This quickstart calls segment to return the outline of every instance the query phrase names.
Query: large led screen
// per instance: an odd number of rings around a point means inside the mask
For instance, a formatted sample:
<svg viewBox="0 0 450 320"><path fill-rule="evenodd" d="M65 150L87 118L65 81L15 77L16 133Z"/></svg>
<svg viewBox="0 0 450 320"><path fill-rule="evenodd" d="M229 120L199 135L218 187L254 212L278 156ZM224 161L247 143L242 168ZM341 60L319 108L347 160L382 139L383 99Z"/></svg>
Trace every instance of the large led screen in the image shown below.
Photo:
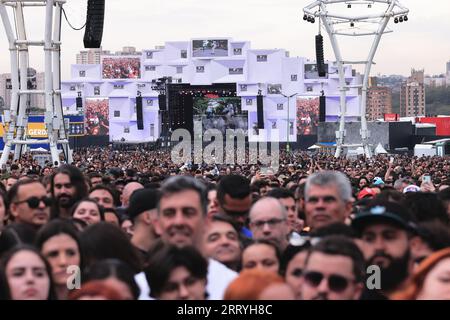
<svg viewBox="0 0 450 320"><path fill-rule="evenodd" d="M319 97L315 96L297 96L297 135L313 135L317 134L317 128L319 120Z"/></svg>
<svg viewBox="0 0 450 320"><path fill-rule="evenodd" d="M194 121L202 121L203 132L209 129L218 129L222 134L226 135L226 129L243 129L245 133L247 133L248 127L248 120L247 111L242 111L241 106L241 97L220 97L213 95L202 97L195 97L193 103L193 109Z"/></svg>
<svg viewBox="0 0 450 320"><path fill-rule="evenodd" d="M109 102L107 98L86 98L85 105L85 125L86 135L109 135Z"/></svg>
<svg viewBox="0 0 450 320"><path fill-rule="evenodd" d="M224 57L228 56L228 40L215 40L206 39L204 40L192 40L192 57Z"/></svg>
<svg viewBox="0 0 450 320"><path fill-rule="evenodd" d="M115 57L110 56L102 58L102 77L105 79L139 79L140 77L141 61L140 57L121 57L119 56Z"/></svg>

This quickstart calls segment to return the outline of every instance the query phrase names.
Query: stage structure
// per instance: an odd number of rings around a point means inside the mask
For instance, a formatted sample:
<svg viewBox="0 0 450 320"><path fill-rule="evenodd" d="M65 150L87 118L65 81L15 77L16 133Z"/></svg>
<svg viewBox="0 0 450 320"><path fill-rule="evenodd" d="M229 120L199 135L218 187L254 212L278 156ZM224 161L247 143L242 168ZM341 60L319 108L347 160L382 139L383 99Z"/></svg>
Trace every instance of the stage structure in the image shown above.
<svg viewBox="0 0 450 320"><path fill-rule="evenodd" d="M3 154L0 159L0 165L4 165L8 160L12 147L15 146L14 159L18 159L22 153L24 146L40 144L49 145L53 164L61 161L57 145L61 145L66 163L73 162L67 134L63 117L60 82L60 71L61 21L62 7L66 0L35 0L31 1L9 0L1 0L0 5L0 14L9 44L11 67L11 75L12 89L10 110L4 112L2 119L5 130ZM48 136L44 139L32 139L27 135L28 115L26 100L31 95L45 95L45 124ZM27 81L27 73L29 58L29 46L43 46L45 61L45 90L33 90L28 88ZM24 9L31 10L40 9L45 6L45 29L44 40L28 40L26 32L24 14ZM7 8L11 6L15 24L11 24Z"/></svg>
<svg viewBox="0 0 450 320"><path fill-rule="evenodd" d="M345 137L345 116L347 112L346 99L346 92L351 88L361 88L360 110L361 122L361 145L364 149L364 152L367 157L372 157L372 151L369 144L369 131L367 127L366 112L366 102L368 82L370 72L374 57L380 41L383 34L393 32L387 28L389 20L393 17L395 23L407 21L409 10L396 0L318 0L307 6L303 10L304 14L303 19L308 22L314 23L317 17L319 21L319 35L321 25L323 25L328 33L337 63L339 75L340 105L340 123L338 131L336 133L337 144L335 157L339 157L346 146L344 143ZM337 36L361 37L362 36L374 36L372 45L366 61L346 61L342 56ZM362 84L355 85L347 85L345 81L344 70L344 64L360 64L365 66ZM358 12L356 15L354 9ZM317 61L319 70L319 61Z"/></svg>
<svg viewBox="0 0 450 320"><path fill-rule="evenodd" d="M168 132L183 128L193 132L193 121L201 121L204 130L211 128L221 130L239 128L248 133L248 142L288 142L294 146L316 138L319 119L319 97L324 95L326 103L322 121L336 122L339 118L339 78L335 61L327 61L325 76L318 75L315 61L302 57L290 57L286 49L252 49L249 41L234 40L226 37L215 37L179 41L169 41L154 49L145 49L135 56L125 55L102 55L100 64L75 64L71 66L71 78L61 83L64 114L85 118L85 128L93 127L108 115L109 119L109 133L100 140L94 140L88 132L76 141L81 145L92 143L164 143ZM358 121L359 109L358 89L354 88L346 92L347 104L346 122ZM360 78L351 65L344 65L346 84L356 85ZM88 115L85 107L95 98L108 99L108 111L103 107L91 107ZM138 113L135 99L142 96L142 112L143 130L137 126ZM77 103L78 96L84 101L79 107ZM262 123L263 129L258 127L258 118ZM294 95L289 100L282 95ZM257 104L260 95L263 103Z"/></svg>

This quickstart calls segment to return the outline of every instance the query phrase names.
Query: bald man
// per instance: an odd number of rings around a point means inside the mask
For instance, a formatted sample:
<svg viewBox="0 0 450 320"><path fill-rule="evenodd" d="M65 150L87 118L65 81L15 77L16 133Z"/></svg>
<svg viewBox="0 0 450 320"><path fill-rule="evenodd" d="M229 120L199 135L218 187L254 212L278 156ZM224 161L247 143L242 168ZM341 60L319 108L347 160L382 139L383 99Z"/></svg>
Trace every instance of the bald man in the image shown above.
<svg viewBox="0 0 450 320"><path fill-rule="evenodd" d="M249 216L250 220L250 227L254 240L263 240L271 242L279 248L281 252L284 251L288 244L288 236L290 231L287 219L287 212L285 208L278 199L270 197L264 197L256 202L251 208Z"/></svg>
<svg viewBox="0 0 450 320"><path fill-rule="evenodd" d="M129 201L131 196L134 191L141 189L145 188L144 187L143 185L137 182L130 182L124 186L122 193L121 198L122 207L127 208L129 205Z"/></svg>

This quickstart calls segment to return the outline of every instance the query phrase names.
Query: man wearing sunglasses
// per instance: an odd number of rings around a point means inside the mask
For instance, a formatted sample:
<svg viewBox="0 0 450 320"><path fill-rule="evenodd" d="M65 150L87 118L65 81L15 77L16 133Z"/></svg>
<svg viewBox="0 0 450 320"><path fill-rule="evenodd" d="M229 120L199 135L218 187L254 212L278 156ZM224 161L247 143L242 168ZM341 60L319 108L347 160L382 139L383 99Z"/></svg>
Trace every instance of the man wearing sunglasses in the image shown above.
<svg viewBox="0 0 450 320"><path fill-rule="evenodd" d="M365 268L365 263L363 254L352 240L344 236L329 236L324 238L314 246L310 250L306 259L304 269L302 275L302 282L300 288L300 294L303 300L358 300L362 292Z"/></svg>
<svg viewBox="0 0 450 320"><path fill-rule="evenodd" d="M50 207L52 203L52 199L48 196L45 187L39 181L33 180L20 180L13 186L11 188L8 193L8 198L10 202L9 208L12 216L15 222L26 223L38 228L47 223L50 217Z"/></svg>

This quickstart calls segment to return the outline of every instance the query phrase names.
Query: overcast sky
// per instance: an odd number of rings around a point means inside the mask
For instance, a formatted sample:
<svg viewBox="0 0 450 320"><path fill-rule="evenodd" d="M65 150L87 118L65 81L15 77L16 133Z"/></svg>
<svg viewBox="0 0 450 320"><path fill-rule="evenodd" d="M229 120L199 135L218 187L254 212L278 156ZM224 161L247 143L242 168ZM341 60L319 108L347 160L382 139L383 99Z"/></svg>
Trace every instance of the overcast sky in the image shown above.
<svg viewBox="0 0 450 320"><path fill-rule="evenodd" d="M305 23L302 19L302 8L314 1L309 0L139 0L107 0L102 48L114 51L119 50L124 46L134 46L139 50L153 48L158 45L164 45L164 41L185 41L192 38L209 37L229 37L233 39L251 41L252 49L262 49L283 48L290 52L291 57L299 56L315 59L314 37L318 30L318 24ZM396 24L391 21L389 27L395 32L384 35L375 58L376 65L372 68L372 75L381 74L399 74L408 75L411 68L424 68L427 74L439 74L445 72L445 63L450 60L450 0L403 0L401 3L410 9L409 22ZM62 77L67 81L70 71L70 64L75 63L76 53L83 48L83 39L84 31L72 31L63 19L62 38ZM369 42L359 37L352 39L343 39L342 48L345 60L365 60L369 50ZM28 39L43 39L43 24L44 10L27 8ZM64 7L71 23L77 27L82 26L85 18L87 0L68 0ZM0 26L0 73L10 72L8 47L4 30ZM32 58L29 65L43 71L43 56L41 48L31 50ZM325 36L325 59L335 60L327 36ZM354 6L353 11L368 9Z"/></svg>

